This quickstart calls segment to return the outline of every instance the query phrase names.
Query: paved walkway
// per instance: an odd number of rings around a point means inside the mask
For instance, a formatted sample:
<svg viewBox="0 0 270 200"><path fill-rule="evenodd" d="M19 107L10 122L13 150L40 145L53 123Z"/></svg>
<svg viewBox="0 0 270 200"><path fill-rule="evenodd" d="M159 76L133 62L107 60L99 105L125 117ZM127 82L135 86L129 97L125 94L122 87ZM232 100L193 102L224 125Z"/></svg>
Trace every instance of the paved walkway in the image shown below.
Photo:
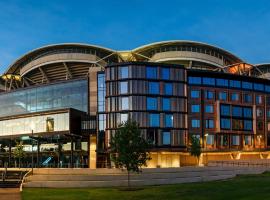
<svg viewBox="0 0 270 200"><path fill-rule="evenodd" d="M21 194L19 188L0 188L0 200L21 200Z"/></svg>

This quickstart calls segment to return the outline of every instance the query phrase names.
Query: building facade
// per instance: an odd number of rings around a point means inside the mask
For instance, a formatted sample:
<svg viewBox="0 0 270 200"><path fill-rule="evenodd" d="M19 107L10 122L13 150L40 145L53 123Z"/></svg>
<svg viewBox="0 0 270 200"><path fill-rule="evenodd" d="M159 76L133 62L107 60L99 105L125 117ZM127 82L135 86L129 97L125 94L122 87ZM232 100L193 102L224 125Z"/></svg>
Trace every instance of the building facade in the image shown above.
<svg viewBox="0 0 270 200"><path fill-rule="evenodd" d="M82 44L62 44L47 46L31 51L14 62L1 77L0 98L0 166L18 167L18 159L12 154L17 145L23 145L24 155L22 166L27 167L88 167L93 168L111 167L107 151L109 147L110 139L115 133L119 124L129 118L139 122L142 136L152 141L153 145L151 152L152 160L148 163L148 167L176 167L195 164L195 160L187 153L191 135L200 139L204 154L202 162L206 163L212 160L251 159L267 158L270 144L270 82L268 78L268 64L254 65L248 64L236 56L222 49L203 43L188 41L168 41L143 46L130 51L117 51L97 46Z"/></svg>

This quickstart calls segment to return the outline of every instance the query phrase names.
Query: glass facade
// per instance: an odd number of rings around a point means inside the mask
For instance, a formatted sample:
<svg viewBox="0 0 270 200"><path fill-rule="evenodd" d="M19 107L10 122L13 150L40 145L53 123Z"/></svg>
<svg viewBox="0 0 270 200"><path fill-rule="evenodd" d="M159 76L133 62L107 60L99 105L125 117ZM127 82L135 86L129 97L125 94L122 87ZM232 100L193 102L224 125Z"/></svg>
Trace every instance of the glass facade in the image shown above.
<svg viewBox="0 0 270 200"><path fill-rule="evenodd" d="M136 121L140 126L142 135L153 142L154 147L166 145L172 148L186 145L187 115L188 109L187 102L186 71L182 66L162 64L149 65L141 63L132 64L128 63L128 80L117 75L123 66L112 65L107 67L105 71L111 74L106 77L106 84L107 88L106 95L106 112L107 116L106 127L106 133L108 140L108 146L111 137L116 131L120 122L126 119L128 115L131 120ZM122 85L123 82L127 82L128 87ZM166 136L163 141L163 133L166 132ZM118 91L116 90L124 90L124 93Z"/></svg>
<svg viewBox="0 0 270 200"><path fill-rule="evenodd" d="M191 112L195 113L199 113L200 111L200 105L191 105Z"/></svg>
<svg viewBox="0 0 270 200"><path fill-rule="evenodd" d="M69 131L69 113L62 113L60 114L56 114L40 116L27 117L23 118L13 119L0 121L0 136L11 136L25 134L29 134L33 131L35 134L38 133L52 132Z"/></svg>
<svg viewBox="0 0 270 200"><path fill-rule="evenodd" d="M31 113L45 111L67 108L73 108L81 111L88 112L88 84L87 80L78 80L76 81L72 81L55 84L48 85L40 87L28 88L19 90L12 92L4 93L0 94L0 117Z"/></svg>
<svg viewBox="0 0 270 200"><path fill-rule="evenodd" d="M148 67L147 65L146 70L146 78L152 79L156 79L157 77L157 68L155 67Z"/></svg>
<svg viewBox="0 0 270 200"><path fill-rule="evenodd" d="M149 94L159 94L160 92L159 87L159 83L157 82L149 82Z"/></svg>
<svg viewBox="0 0 270 200"><path fill-rule="evenodd" d="M191 98L199 98L200 96L200 91L198 90L191 90L190 94Z"/></svg>
<svg viewBox="0 0 270 200"><path fill-rule="evenodd" d="M152 127L159 127L160 125L160 118L159 114L149 114L149 126Z"/></svg>
<svg viewBox="0 0 270 200"><path fill-rule="evenodd" d="M157 110L158 105L157 102L157 98L149 97L147 97L147 110Z"/></svg>

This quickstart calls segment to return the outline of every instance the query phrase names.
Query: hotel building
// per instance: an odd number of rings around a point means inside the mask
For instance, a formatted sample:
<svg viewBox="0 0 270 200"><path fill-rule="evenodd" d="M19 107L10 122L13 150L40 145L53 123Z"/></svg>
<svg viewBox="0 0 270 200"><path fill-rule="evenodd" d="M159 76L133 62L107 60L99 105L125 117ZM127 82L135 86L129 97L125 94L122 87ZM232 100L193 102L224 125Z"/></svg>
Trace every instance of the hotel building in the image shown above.
<svg viewBox="0 0 270 200"><path fill-rule="evenodd" d="M0 83L0 166L16 167L18 164L12 153L16 145L21 141L25 154L22 165L26 167L32 167L32 156L34 160L34 167L77 167L102 168L111 166L107 151L109 147L110 139L120 123L130 118L137 121L140 125L142 136L154 142L151 151L152 160L148 162L148 167L177 167L195 164L195 159L188 154L190 137L194 136L200 139L203 152L202 162L206 164L210 161L219 160L248 159L256 159L267 158L269 154L268 149L270 145L270 86L269 75L270 65L266 64L255 65L249 64L226 50L204 43L189 41L166 41L147 45L128 51L119 51L87 44L59 44L42 47L27 53L10 65L1 77Z"/></svg>

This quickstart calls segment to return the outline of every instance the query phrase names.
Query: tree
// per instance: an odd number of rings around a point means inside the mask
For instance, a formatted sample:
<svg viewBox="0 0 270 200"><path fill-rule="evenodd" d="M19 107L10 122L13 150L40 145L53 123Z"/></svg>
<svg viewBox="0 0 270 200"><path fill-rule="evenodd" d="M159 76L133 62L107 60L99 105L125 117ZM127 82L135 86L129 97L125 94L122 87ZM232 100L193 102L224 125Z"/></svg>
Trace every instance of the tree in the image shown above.
<svg viewBox="0 0 270 200"><path fill-rule="evenodd" d="M143 138L140 131L139 126L135 121L128 120L124 123L119 125L118 129L115 134L112 138L110 144L110 151L111 159L118 168L127 170L128 186L130 188L130 172L135 172L140 173L142 166L147 166L147 161L151 159L149 151L150 147L151 147L150 142Z"/></svg>
<svg viewBox="0 0 270 200"><path fill-rule="evenodd" d="M200 141L196 136L192 136L191 139L190 152L191 156L192 156L196 157L197 163L198 164L199 164L199 160L201 153L201 148Z"/></svg>
<svg viewBox="0 0 270 200"><path fill-rule="evenodd" d="M19 169L21 166L21 159L25 157L25 153L23 147L23 143L21 140L20 142L16 142L16 146L13 152L14 157L19 159Z"/></svg>

